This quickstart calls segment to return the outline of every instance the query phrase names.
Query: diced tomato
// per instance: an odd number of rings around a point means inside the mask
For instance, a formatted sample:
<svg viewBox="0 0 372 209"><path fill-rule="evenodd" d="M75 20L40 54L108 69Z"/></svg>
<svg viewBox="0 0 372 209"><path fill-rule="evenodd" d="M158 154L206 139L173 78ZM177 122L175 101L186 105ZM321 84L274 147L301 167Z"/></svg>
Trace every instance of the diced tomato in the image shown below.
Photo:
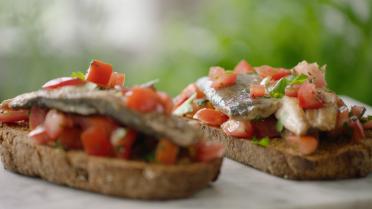
<svg viewBox="0 0 372 209"><path fill-rule="evenodd" d="M363 126L358 118L354 116L352 116L349 121L349 125L352 129L353 131L352 135L352 139L356 142L361 142L363 139L367 138L366 137Z"/></svg>
<svg viewBox="0 0 372 209"><path fill-rule="evenodd" d="M116 143L118 144L113 144L117 153L117 156L124 159L130 159L132 151L132 148L137 138L137 132L132 129L127 129L126 135L120 140Z"/></svg>
<svg viewBox="0 0 372 209"><path fill-rule="evenodd" d="M355 116L359 119L363 117L364 113L366 112L366 108L362 106L359 106L355 105L351 107L351 114Z"/></svg>
<svg viewBox="0 0 372 209"><path fill-rule="evenodd" d="M337 105L339 108L343 106L346 106L345 102L339 97L337 97Z"/></svg>
<svg viewBox="0 0 372 209"><path fill-rule="evenodd" d="M319 68L318 64L314 63L312 63L310 64L304 61L300 63L294 68L297 73L307 75L312 82L313 83L314 83L317 88L322 88L326 86L325 73L321 70Z"/></svg>
<svg viewBox="0 0 372 209"><path fill-rule="evenodd" d="M87 80L102 86L107 86L109 82L113 71L112 69L112 65L110 64L108 64L98 60L93 60L91 63L86 76L86 80Z"/></svg>
<svg viewBox="0 0 372 209"><path fill-rule="evenodd" d="M243 138L248 139L252 138L254 133L253 128L250 122L248 121L241 121L230 119L221 125L222 130L224 131L226 135L239 138Z"/></svg>
<svg viewBox="0 0 372 209"><path fill-rule="evenodd" d="M55 140L50 139L44 126L41 125L39 126L33 130L28 134L28 137L32 138L37 144L46 144Z"/></svg>
<svg viewBox="0 0 372 209"><path fill-rule="evenodd" d="M261 138L267 137L271 138L280 137L280 133L278 131L276 127L277 121L274 117L270 117L270 118L263 119L261 120L257 120L251 121L252 126L256 137Z"/></svg>
<svg viewBox="0 0 372 209"><path fill-rule="evenodd" d="M59 139L61 144L63 145L65 149L82 149L83 147L80 136L81 138L82 130L79 128L75 128L75 127L73 128L65 128L62 133L58 138Z"/></svg>
<svg viewBox="0 0 372 209"><path fill-rule="evenodd" d="M278 80L291 74L292 73L288 70L284 68L275 68L270 66L264 65L265 66L256 67L255 69L258 74L262 79L269 76L274 80Z"/></svg>
<svg viewBox="0 0 372 209"><path fill-rule="evenodd" d="M196 98L199 99L204 98L205 96L203 92L193 83L191 84L189 84L174 100L174 107L176 108L180 106L182 104L195 93L196 93Z"/></svg>
<svg viewBox="0 0 372 209"><path fill-rule="evenodd" d="M241 60L236 66L237 67L235 67L233 72L236 74L255 73L255 69L245 60Z"/></svg>
<svg viewBox="0 0 372 209"><path fill-rule="evenodd" d="M64 77L61 78L54 79L50 81L49 81L42 86L43 90L44 89L50 90L59 88L67 86L75 86L82 85L86 83L87 82L78 78Z"/></svg>
<svg viewBox="0 0 372 209"><path fill-rule="evenodd" d="M10 104L12 100L10 99L8 100L6 100L1 103L0 104L0 110L11 110L10 106L8 105Z"/></svg>
<svg viewBox="0 0 372 209"><path fill-rule="evenodd" d="M160 101L164 109L164 112L169 115L172 113L173 107L173 103L171 98L164 92L157 92L158 95L160 99Z"/></svg>
<svg viewBox="0 0 372 209"><path fill-rule="evenodd" d="M163 140L160 140L156 149L156 153L155 156L156 162L167 165L172 165L176 163L177 161L177 156L179 152L179 147L173 143L169 140L165 139L161 139Z"/></svg>
<svg viewBox="0 0 372 209"><path fill-rule="evenodd" d="M23 110L9 110L3 113L0 113L0 122L5 123L15 123L21 121L27 121L29 118L29 111Z"/></svg>
<svg viewBox="0 0 372 209"><path fill-rule="evenodd" d="M316 109L320 108L324 106L324 103L322 99L316 89L316 87L314 84L308 83L304 83L306 84L302 84L298 91L298 94L299 104L302 108L307 109Z"/></svg>
<svg viewBox="0 0 372 209"><path fill-rule="evenodd" d="M224 153L224 147L222 144L207 142L201 142L196 145L196 160L200 162L209 162L209 161L223 157Z"/></svg>
<svg viewBox="0 0 372 209"><path fill-rule="evenodd" d="M62 113L57 111L58 110L51 109L47 114L45 118L44 125L48 135L51 139L57 139L62 133L64 128L67 127L72 127L73 123L73 121Z"/></svg>
<svg viewBox="0 0 372 209"><path fill-rule="evenodd" d="M163 110L163 109L160 98L154 90L147 88L135 87L126 93L125 104L128 108L129 108L136 111L146 113L155 111L159 111Z"/></svg>
<svg viewBox="0 0 372 209"><path fill-rule="evenodd" d="M196 112L196 114L192 117L202 122L203 123L213 126L219 126L225 122L229 119L229 117L223 113L213 109L203 108Z"/></svg>
<svg viewBox="0 0 372 209"><path fill-rule="evenodd" d="M113 72L111 75L109 82L107 86L109 88L114 88L116 86L123 86L125 83L125 78L126 78L124 73Z"/></svg>
<svg viewBox="0 0 372 209"><path fill-rule="evenodd" d="M364 129L372 129L372 120L371 120L367 121L367 122L363 124Z"/></svg>
<svg viewBox="0 0 372 209"><path fill-rule="evenodd" d="M102 127L96 126L92 126L84 131L81 136L82 143L85 151L88 155L100 156L107 157L114 156L114 152L113 147L110 141L110 135L107 130Z"/></svg>
<svg viewBox="0 0 372 209"><path fill-rule="evenodd" d="M110 133L118 127L118 125L110 118L103 116L89 116L91 117L83 116L77 116L75 117L74 118L74 122L77 124L84 130L88 129L92 127L101 127L105 129L106 131L106 132Z"/></svg>
<svg viewBox="0 0 372 209"><path fill-rule="evenodd" d="M250 97L254 98L261 97L265 96L266 92L266 90L265 86L261 85L254 84L250 85Z"/></svg>
<svg viewBox="0 0 372 209"><path fill-rule="evenodd" d="M303 155L307 155L311 154L315 152L319 144L319 142L316 137L310 136L297 136L293 135L287 137L288 142L296 146L299 152Z"/></svg>
<svg viewBox="0 0 372 209"><path fill-rule="evenodd" d="M339 108L337 118L337 125L336 123L337 128L343 128L345 124L347 124L349 120L349 111L347 107L348 106L343 106Z"/></svg>
<svg viewBox="0 0 372 209"><path fill-rule="evenodd" d="M29 119L29 125L31 130L35 129L38 126L44 123L47 112L47 110L45 109L34 106L34 107L31 108Z"/></svg>
<svg viewBox="0 0 372 209"><path fill-rule="evenodd" d="M209 78L213 81L212 86L212 87L216 89L220 89L226 87L231 86L235 84L237 79L237 75L235 73L227 72L222 68L220 67L212 67L209 72Z"/></svg>
<svg viewBox="0 0 372 209"><path fill-rule="evenodd" d="M293 85L286 87L285 91L285 95L291 97L297 97L298 95L298 91L300 87L300 85Z"/></svg>

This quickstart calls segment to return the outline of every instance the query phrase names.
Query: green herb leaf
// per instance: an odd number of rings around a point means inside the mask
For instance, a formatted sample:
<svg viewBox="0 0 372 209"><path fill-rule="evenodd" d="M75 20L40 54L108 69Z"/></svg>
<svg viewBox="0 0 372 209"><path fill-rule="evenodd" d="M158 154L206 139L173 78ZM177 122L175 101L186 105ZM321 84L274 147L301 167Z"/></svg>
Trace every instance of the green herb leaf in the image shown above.
<svg viewBox="0 0 372 209"><path fill-rule="evenodd" d="M263 147L265 148L269 146L270 142L270 139L267 137L263 137L265 138L259 139L253 138L252 143Z"/></svg>
<svg viewBox="0 0 372 209"><path fill-rule="evenodd" d="M72 72L71 77L74 78L78 78L82 80L85 80L85 74L83 72L79 71L75 72Z"/></svg>
<svg viewBox="0 0 372 209"><path fill-rule="evenodd" d="M197 94L195 93L187 100L173 112L173 115L180 116L182 116L193 111L192 103L195 98L196 98Z"/></svg>
<svg viewBox="0 0 372 209"><path fill-rule="evenodd" d="M285 78L283 78L279 80L273 87L269 88L269 93L271 97L276 98L282 98L284 96L285 92L285 88L289 85L289 81Z"/></svg>
<svg viewBox="0 0 372 209"><path fill-rule="evenodd" d="M154 151L150 153L146 155L145 154L144 160L148 162L154 162L155 160L155 152Z"/></svg>
<svg viewBox="0 0 372 209"><path fill-rule="evenodd" d="M299 74L301 75L298 75L294 77L291 79L290 80L289 85L299 84L303 84L308 78L309 77L303 74Z"/></svg>
<svg viewBox="0 0 372 209"><path fill-rule="evenodd" d="M279 119L276 124L276 129L280 134L282 132L284 128L283 124Z"/></svg>
<svg viewBox="0 0 372 209"><path fill-rule="evenodd" d="M206 99L196 99L195 102L198 106L202 106L207 105L205 104L209 101Z"/></svg>

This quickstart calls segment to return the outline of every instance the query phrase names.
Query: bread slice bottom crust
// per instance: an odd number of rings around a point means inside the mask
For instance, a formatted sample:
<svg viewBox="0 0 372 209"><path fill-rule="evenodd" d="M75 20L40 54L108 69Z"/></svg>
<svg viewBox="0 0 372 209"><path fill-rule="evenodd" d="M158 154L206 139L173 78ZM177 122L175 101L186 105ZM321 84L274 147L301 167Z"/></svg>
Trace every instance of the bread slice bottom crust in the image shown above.
<svg viewBox="0 0 372 209"><path fill-rule="evenodd" d="M352 178L365 177L372 171L372 140L371 133L368 133L369 138L360 143L342 142L332 141L332 140L321 143L317 151L310 155L302 156L283 139L275 139L271 140L270 145L266 148L254 144L249 140L240 139L227 136L220 128L215 128L204 125L198 124L204 132L204 138L224 144L225 148L225 156L229 158L267 173L283 178L297 180L331 180Z"/></svg>
<svg viewBox="0 0 372 209"><path fill-rule="evenodd" d="M218 159L207 163L195 163L187 165L180 165L168 166L116 159L89 156L81 151L66 151L41 145L34 144L28 136L28 129L23 126L17 125L12 126L4 125L0 125L0 151L4 167L8 170L25 175L35 177L39 177L53 183L64 185L75 188L116 196L138 199L159 200L185 198L208 186L209 183L216 180L219 175L222 163L222 159Z"/></svg>

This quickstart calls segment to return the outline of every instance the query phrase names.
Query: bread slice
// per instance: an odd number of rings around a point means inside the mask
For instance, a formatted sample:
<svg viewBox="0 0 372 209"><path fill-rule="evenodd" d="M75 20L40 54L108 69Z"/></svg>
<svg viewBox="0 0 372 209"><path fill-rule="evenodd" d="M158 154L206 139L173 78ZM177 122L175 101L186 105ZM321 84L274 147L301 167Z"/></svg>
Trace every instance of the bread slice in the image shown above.
<svg viewBox="0 0 372 209"><path fill-rule="evenodd" d="M57 184L65 185L76 188L105 194L123 197L141 199L171 199L188 197L198 191L204 188L212 181L216 180L219 175L222 159L215 160L208 163L197 163L186 165L178 165L170 166L151 164L141 162L127 161L119 159L105 158L89 156L81 151L65 151L60 149L34 144L28 136L28 127L17 125L12 126L4 125L0 125L0 143L1 147L0 151L4 167L8 170L29 176L38 177Z"/></svg>
<svg viewBox="0 0 372 209"><path fill-rule="evenodd" d="M252 141L230 137L225 134L220 128L215 128L204 125L198 123L203 131L206 139L222 143L225 147L225 155L229 158L270 174L288 179L299 180L330 180L350 178L363 177L368 175L372 169L372 134L368 133L369 138L360 143L356 143L337 141L332 141L322 140L320 146L316 152L310 155L302 156L283 139L275 139L271 140L270 145L265 148L252 143Z"/></svg>

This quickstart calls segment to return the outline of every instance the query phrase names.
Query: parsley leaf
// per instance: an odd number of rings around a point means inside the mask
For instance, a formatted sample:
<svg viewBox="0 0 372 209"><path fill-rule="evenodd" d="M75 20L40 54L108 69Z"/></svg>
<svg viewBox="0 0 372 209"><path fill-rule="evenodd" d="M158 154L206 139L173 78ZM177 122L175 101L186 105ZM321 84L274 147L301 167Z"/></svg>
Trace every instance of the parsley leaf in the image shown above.
<svg viewBox="0 0 372 209"><path fill-rule="evenodd" d="M298 75L294 77L290 80L289 85L299 84L303 84L308 78L309 77L303 74L299 74L301 75Z"/></svg>
<svg viewBox="0 0 372 209"><path fill-rule="evenodd" d="M252 143L263 147L266 148L270 143L270 139L267 137L265 137L261 139L253 138Z"/></svg>
<svg viewBox="0 0 372 209"><path fill-rule="evenodd" d="M302 74L294 77L287 78L283 78L278 81L275 85L268 90L271 97L276 98L282 98L285 94L285 90L287 86L297 84L301 84L305 82L308 78L306 75Z"/></svg>
<svg viewBox="0 0 372 209"><path fill-rule="evenodd" d="M71 77L74 78L78 78L82 80L85 80L85 74L83 72L79 71L75 72L72 72Z"/></svg>

